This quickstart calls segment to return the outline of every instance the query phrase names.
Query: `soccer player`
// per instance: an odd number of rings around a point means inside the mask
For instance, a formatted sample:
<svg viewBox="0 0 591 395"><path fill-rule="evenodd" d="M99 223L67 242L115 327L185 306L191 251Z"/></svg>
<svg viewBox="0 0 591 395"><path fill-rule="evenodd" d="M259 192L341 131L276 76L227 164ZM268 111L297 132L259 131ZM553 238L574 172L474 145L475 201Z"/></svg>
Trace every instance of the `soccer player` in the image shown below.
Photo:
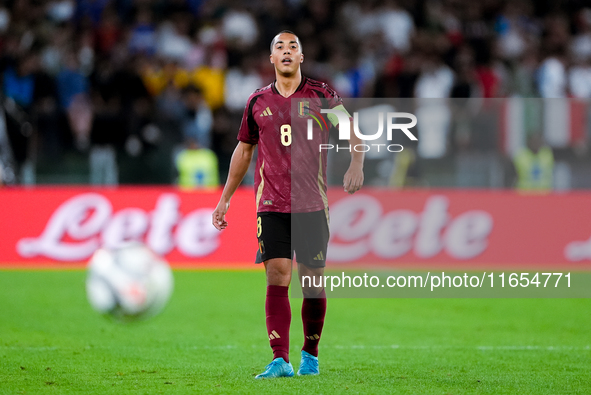
<svg viewBox="0 0 591 395"><path fill-rule="evenodd" d="M254 92L248 99L238 135L239 142L232 156L228 178L220 200L212 216L213 225L220 231L228 226L225 216L230 206L230 200L246 173L257 145L259 150L255 183L257 214L258 262L264 262L267 284L265 309L268 336L273 353L273 360L257 378L292 377L294 373L289 357L289 332L291 317L288 289L290 284L294 251L304 298L301 312L305 336L298 375L315 375L319 373L318 348L326 311L326 296L324 288L302 283L302 277L318 278L323 275L329 234L326 189L326 150L320 150L320 144L328 143L328 127L321 129L322 121L313 126L313 140L308 140L306 118L312 119L311 114L321 115L321 108L343 111L351 123L351 118L343 106L341 98L326 84L302 76L300 66L304 59L299 38L291 31L284 31L275 36L271 44L270 62L274 65L276 80L271 84ZM351 163L344 177L344 190L354 194L363 184L363 154L351 149ZM297 99L298 116L292 116L292 99ZM338 123L338 115L327 115L328 119L335 127ZM351 132L350 144L353 146L362 142Z"/></svg>

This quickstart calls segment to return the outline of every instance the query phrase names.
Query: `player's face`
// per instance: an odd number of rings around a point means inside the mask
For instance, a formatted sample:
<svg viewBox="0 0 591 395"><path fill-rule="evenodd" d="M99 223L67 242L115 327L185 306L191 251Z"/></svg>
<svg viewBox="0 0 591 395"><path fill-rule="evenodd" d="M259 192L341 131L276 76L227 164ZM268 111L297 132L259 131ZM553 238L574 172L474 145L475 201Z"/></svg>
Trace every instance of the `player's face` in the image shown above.
<svg viewBox="0 0 591 395"><path fill-rule="evenodd" d="M274 65L276 70L283 75L287 76L296 74L299 70L300 65L303 61L304 57L299 46L295 35L287 33L282 33L277 39L273 47L273 50L270 56L270 60Z"/></svg>

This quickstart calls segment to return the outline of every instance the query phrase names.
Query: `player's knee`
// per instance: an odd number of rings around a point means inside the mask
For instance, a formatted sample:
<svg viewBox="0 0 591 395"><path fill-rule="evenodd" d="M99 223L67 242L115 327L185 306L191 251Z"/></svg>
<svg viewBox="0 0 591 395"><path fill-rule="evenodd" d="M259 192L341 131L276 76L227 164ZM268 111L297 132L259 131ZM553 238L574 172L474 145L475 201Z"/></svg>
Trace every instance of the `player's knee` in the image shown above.
<svg viewBox="0 0 591 395"><path fill-rule="evenodd" d="M321 294L324 289L326 285L326 278L323 274L324 271L323 268L310 268L300 265L300 281L304 298L317 298Z"/></svg>
<svg viewBox="0 0 591 395"><path fill-rule="evenodd" d="M318 298L321 294L324 289L324 287L302 287L302 293L304 298Z"/></svg>
<svg viewBox="0 0 591 395"><path fill-rule="evenodd" d="M291 269L290 265L280 264L274 262L266 264L266 269L267 281L269 285L278 285L285 286L289 285L291 278Z"/></svg>
<svg viewBox="0 0 591 395"><path fill-rule="evenodd" d="M268 285L288 286L290 283L291 277L290 275L283 272L277 271L267 271L267 281Z"/></svg>

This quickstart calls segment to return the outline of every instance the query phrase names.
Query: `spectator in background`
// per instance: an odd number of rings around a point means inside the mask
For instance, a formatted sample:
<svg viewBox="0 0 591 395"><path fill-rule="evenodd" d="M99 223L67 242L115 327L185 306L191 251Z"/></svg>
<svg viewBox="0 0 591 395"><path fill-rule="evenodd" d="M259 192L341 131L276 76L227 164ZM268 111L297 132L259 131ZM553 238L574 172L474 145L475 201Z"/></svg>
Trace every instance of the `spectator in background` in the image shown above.
<svg viewBox="0 0 591 395"><path fill-rule="evenodd" d="M73 26L67 24L63 24L56 28L52 35L48 39L47 45L40 51L40 57L41 67L48 73L53 76L56 76L60 71L64 62L64 57L71 48L74 38L74 31Z"/></svg>
<svg viewBox="0 0 591 395"><path fill-rule="evenodd" d="M188 85L183 91L184 115L182 119L182 130L185 141L196 141L200 147L210 149L212 145L212 135L211 135L213 119L212 112L203 98L200 90L193 85Z"/></svg>
<svg viewBox="0 0 591 395"><path fill-rule="evenodd" d="M99 24L103 11L107 6L111 0L76 0L76 11L75 16L76 20L80 22L84 22L88 21L94 25Z"/></svg>
<svg viewBox="0 0 591 395"><path fill-rule="evenodd" d="M416 83L419 76L422 57L418 51L414 51L404 57L397 56L393 56L387 63L382 74L377 78L374 89L376 97L387 97L410 98L414 97Z"/></svg>
<svg viewBox="0 0 591 395"><path fill-rule="evenodd" d="M0 107L0 187L3 185L16 183L16 176L14 166L14 159L9 134L9 130L8 115L4 108Z"/></svg>
<svg viewBox="0 0 591 395"><path fill-rule="evenodd" d="M184 63L192 49L193 44L189 36L191 15L180 12L175 12L169 21L166 21L160 24L157 35L157 55L163 58L175 60L180 63Z"/></svg>
<svg viewBox="0 0 591 395"><path fill-rule="evenodd" d="M573 66L569 69L568 76L569 90L573 97L584 99L591 98L591 58L585 59L578 58Z"/></svg>
<svg viewBox="0 0 591 395"><path fill-rule="evenodd" d="M505 92L504 88L507 72L505 65L497 56L495 48L491 43L486 49L480 49L480 60L479 64L476 68L476 80L478 81L480 89L480 97L489 98L503 97Z"/></svg>
<svg viewBox="0 0 591 395"><path fill-rule="evenodd" d="M113 7L108 7L103 11L103 15L99 23L94 30L94 40L96 49L99 55L105 56L110 55L114 48L121 39L123 35L120 18L116 11Z"/></svg>
<svg viewBox="0 0 591 395"><path fill-rule="evenodd" d="M530 98L538 96L537 86L536 85L536 70L538 66L538 51L534 48L530 48L520 57L518 63L514 66L512 76L512 83L508 91L518 96Z"/></svg>
<svg viewBox="0 0 591 395"><path fill-rule="evenodd" d="M57 84L57 92L61 108L66 112L70 128L74 135L77 147L81 150L88 148L90 140L90 135L93 113L90 101L89 92L90 85L87 77L80 70L77 54L73 51L69 51L65 56L65 63L62 69L58 74L56 78Z"/></svg>
<svg viewBox="0 0 591 395"><path fill-rule="evenodd" d="M591 8L583 8L575 15L575 26L577 30L577 34L573 37L571 45L571 53L582 60L587 60L591 59Z"/></svg>
<svg viewBox="0 0 591 395"><path fill-rule="evenodd" d="M410 49L411 39L415 29L413 19L409 12L404 9L394 0L385 0L383 6L378 9L379 19L379 27L386 40L396 52L405 53Z"/></svg>
<svg viewBox="0 0 591 395"><path fill-rule="evenodd" d="M166 89L172 86L175 89L180 90L189 84L190 80L189 72L186 69L182 67L178 61L171 59L153 59L147 61L142 68L142 78L146 87L153 97L159 97Z"/></svg>
<svg viewBox="0 0 591 395"><path fill-rule="evenodd" d="M227 64L227 54L224 42L220 32L214 26L205 26L196 32L191 49L184 60L185 68L190 71L190 79L191 83L200 88L204 98L208 105L212 110L217 110L224 105L224 81Z"/></svg>
<svg viewBox="0 0 591 395"><path fill-rule="evenodd" d="M3 92L6 97L10 98L26 110L30 110L34 101L35 87L35 74L38 69L38 56L34 53L27 53L16 60L15 66L10 66L5 70L2 81Z"/></svg>
<svg viewBox="0 0 591 395"><path fill-rule="evenodd" d="M256 57L245 55L240 62L240 67L236 67L232 68L226 73L224 90L225 94L225 105L228 110L234 113L242 113L245 103L250 95L263 84L260 74L257 69Z"/></svg>
<svg viewBox="0 0 591 395"><path fill-rule="evenodd" d="M225 76L224 69L213 65L204 65L193 70L190 77L193 84L202 90L203 96L209 107L213 110L218 110L224 105L225 93L224 95L225 83Z"/></svg>
<svg viewBox="0 0 591 395"><path fill-rule="evenodd" d="M535 42L536 38L540 33L540 26L531 18L532 4L526 1L518 2L507 2L504 9L500 15L496 18L494 27L497 34L497 38L496 43L500 56L509 61L514 61L521 57L528 48Z"/></svg>
<svg viewBox="0 0 591 395"><path fill-rule="evenodd" d="M470 47L466 45L463 45L458 48L455 60L454 68L457 72L457 77L451 90L450 97L455 98L459 98L482 97L482 90L477 78L478 76L474 66L473 52Z"/></svg>
<svg viewBox="0 0 591 395"><path fill-rule="evenodd" d="M8 8L6 6L2 5L1 7L0 5L0 34L4 34L7 31L10 24L11 18L10 12Z"/></svg>
<svg viewBox="0 0 591 395"><path fill-rule="evenodd" d="M544 144L543 137L539 133L535 133L529 137L527 146L520 150L513 159L515 170L517 177L516 184L516 188L522 191L551 191L553 187L554 158L551 148Z"/></svg>
<svg viewBox="0 0 591 395"><path fill-rule="evenodd" d="M344 48L335 51L330 60L330 77L329 79L332 86L345 97L361 97L365 81L360 69L351 60L356 58L346 53Z"/></svg>
<svg viewBox="0 0 591 395"><path fill-rule="evenodd" d="M453 72L442 60L438 54L433 53L433 54L426 56L423 60L420 74L415 87L415 96L418 98L449 98L454 82L454 76Z"/></svg>
<svg viewBox="0 0 591 395"><path fill-rule="evenodd" d="M156 52L156 45L157 41L156 28L153 22L153 15L151 9L145 5L141 5L137 11L135 19L135 23L131 30L128 42L128 47L130 52L143 54L152 55Z"/></svg>
<svg viewBox="0 0 591 395"><path fill-rule="evenodd" d="M116 151L123 146L129 132L126 126L126 119L132 116L131 112L124 111L123 100L125 90L121 80L116 78L121 67L121 59L116 56L112 56L101 60L92 76L92 86L93 90L92 101L94 114L91 131L91 147L89 155L91 185L116 185L119 181L119 172Z"/></svg>
<svg viewBox="0 0 591 395"><path fill-rule="evenodd" d="M420 157L434 159L443 157L447 150L451 117L451 113L447 100L431 100L435 99L449 99L454 82L454 75L451 69L446 65L438 54L432 53L426 57L422 64L422 70L415 87L415 95L419 100L416 110L419 138L417 150Z"/></svg>
<svg viewBox="0 0 591 395"><path fill-rule="evenodd" d="M563 49L557 48L552 51L542 62L538 71L538 87L541 97L546 98L562 98L566 97L567 89L567 76L566 61Z"/></svg>
<svg viewBox="0 0 591 395"><path fill-rule="evenodd" d="M257 39L259 34L256 20L253 16L242 3L237 1L233 3L233 7L227 12L225 14L222 20L222 30L224 38L230 47L243 50L252 46Z"/></svg>
<svg viewBox="0 0 591 395"><path fill-rule="evenodd" d="M213 117L211 111L202 96L198 88L191 84L182 90L182 100L184 107L181 125L186 147L176 155L175 164L179 176L178 185L182 188L194 189L193 188L215 187L219 185L218 156L211 150Z"/></svg>
<svg viewBox="0 0 591 395"><path fill-rule="evenodd" d="M539 69L539 91L542 98L562 98L567 96L567 70L568 62L566 50L568 48L569 36L569 28L567 20L561 14L549 16L546 20L545 29L545 35L542 48L548 54L542 62Z"/></svg>
<svg viewBox="0 0 591 395"><path fill-rule="evenodd" d="M568 72L568 80L569 90L572 95L577 98L591 98L591 9L585 7L575 16L575 25L579 33L574 37L570 48L570 52L573 63Z"/></svg>
<svg viewBox="0 0 591 395"><path fill-rule="evenodd" d="M380 18L380 14L376 7L376 3L371 1L363 2L351 2L353 1L345 3L341 10L342 16L352 35L359 38L360 41L365 41L372 37L380 36L384 38L381 30L383 26L383 22ZM392 45L391 43L384 44L390 50Z"/></svg>

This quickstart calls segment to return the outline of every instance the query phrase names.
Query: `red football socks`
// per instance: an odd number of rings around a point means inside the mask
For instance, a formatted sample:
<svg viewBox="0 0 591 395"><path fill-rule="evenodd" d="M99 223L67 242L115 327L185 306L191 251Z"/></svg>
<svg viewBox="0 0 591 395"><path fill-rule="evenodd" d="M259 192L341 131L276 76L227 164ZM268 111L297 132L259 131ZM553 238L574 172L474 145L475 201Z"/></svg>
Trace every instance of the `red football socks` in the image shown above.
<svg viewBox="0 0 591 395"><path fill-rule="evenodd" d="M268 285L267 290L265 309L266 313L266 324L271 347L273 351L273 359L282 357L287 362L289 362L289 333L291 318L291 312L288 291L289 287L285 286Z"/></svg>
<svg viewBox="0 0 591 395"><path fill-rule="evenodd" d="M315 298L304 298L301 312L305 338L302 350L307 352L317 357L318 355L318 347L326 313L326 294L324 290Z"/></svg>

